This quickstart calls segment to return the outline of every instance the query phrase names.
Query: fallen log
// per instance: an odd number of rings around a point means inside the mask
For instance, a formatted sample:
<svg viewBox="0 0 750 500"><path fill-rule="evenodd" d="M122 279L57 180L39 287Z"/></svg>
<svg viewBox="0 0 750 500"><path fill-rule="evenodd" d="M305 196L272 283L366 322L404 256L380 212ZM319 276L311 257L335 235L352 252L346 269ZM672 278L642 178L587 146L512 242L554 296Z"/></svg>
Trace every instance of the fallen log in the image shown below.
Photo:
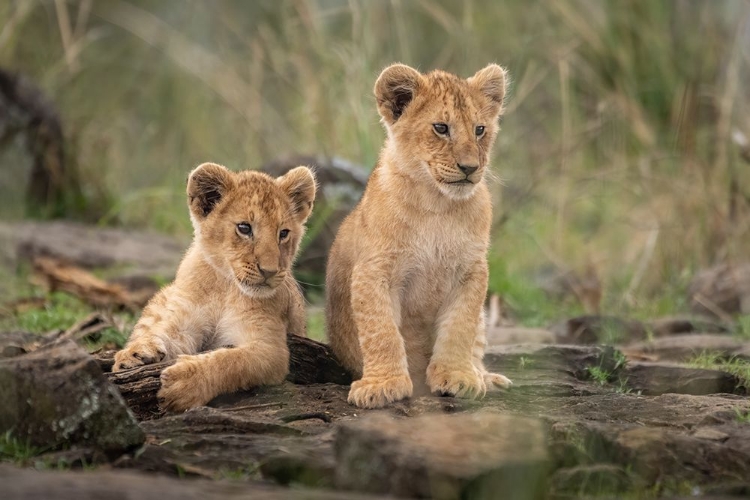
<svg viewBox="0 0 750 500"><path fill-rule="evenodd" d="M161 386L160 379L161 372L175 361L169 361L148 365L113 373L110 370L115 351L104 351L94 355L102 370L111 372L106 374L110 381L117 387L130 408L139 420L149 420L163 416L164 412L159 406L157 394ZM351 375L336 359L330 347L319 342L290 333L287 338L290 352L290 372L286 379L293 383L303 385L322 383L332 383L344 385L351 383Z"/></svg>

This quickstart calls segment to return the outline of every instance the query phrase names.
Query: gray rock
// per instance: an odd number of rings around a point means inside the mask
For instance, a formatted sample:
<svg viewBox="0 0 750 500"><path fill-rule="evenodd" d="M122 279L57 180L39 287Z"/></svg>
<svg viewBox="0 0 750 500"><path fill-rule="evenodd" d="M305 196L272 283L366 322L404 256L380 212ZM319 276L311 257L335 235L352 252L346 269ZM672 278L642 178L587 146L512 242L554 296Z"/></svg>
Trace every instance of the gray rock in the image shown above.
<svg viewBox="0 0 750 500"><path fill-rule="evenodd" d="M646 395L658 395L668 393L703 395L719 393L734 393L738 391L739 380L731 374L720 370L695 368L688 367L673 363L659 362L629 362L622 375L628 388Z"/></svg>
<svg viewBox="0 0 750 500"><path fill-rule="evenodd" d="M6 500L201 500L218 498L236 500L248 500L261 498L265 500L365 500L385 497L353 494L349 492L339 493L323 490L299 490L276 487L261 482L229 481L212 481L196 479L190 481L133 472L96 470L83 473L77 472L44 472L18 469L0 464L0 482L3 486L2 498Z"/></svg>
<svg viewBox="0 0 750 500"><path fill-rule="evenodd" d="M107 381L97 363L86 352L70 340L62 343L42 348L28 354L0 360L0 433L9 431L23 442L46 449L53 449L65 444L74 444L91 447L112 454L118 454L142 444L146 438L116 388Z"/></svg>
<svg viewBox="0 0 750 500"><path fill-rule="evenodd" d="M705 334L678 334L646 341L629 344L621 350L630 356L641 356L650 358L654 360L687 361L705 352L716 353L726 358L735 357L742 359L750 360L750 342L737 339L727 335Z"/></svg>
<svg viewBox="0 0 750 500"><path fill-rule="evenodd" d="M502 497L521 500L544 497L549 462L545 429L541 420L487 412L450 415L427 415L414 418L398 419L383 413L370 415L357 421L344 423L338 429L335 444L336 460L336 485L341 488L407 497L448 499L457 498L485 499Z"/></svg>

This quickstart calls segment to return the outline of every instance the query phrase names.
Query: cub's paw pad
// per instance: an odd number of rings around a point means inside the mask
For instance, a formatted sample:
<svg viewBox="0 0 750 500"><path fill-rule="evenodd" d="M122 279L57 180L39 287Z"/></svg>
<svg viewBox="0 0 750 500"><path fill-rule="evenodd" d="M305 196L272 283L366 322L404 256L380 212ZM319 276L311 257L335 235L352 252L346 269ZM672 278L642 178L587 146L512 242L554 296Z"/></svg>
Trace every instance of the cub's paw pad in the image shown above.
<svg viewBox="0 0 750 500"><path fill-rule="evenodd" d="M361 408L380 408L392 402L400 400L412 396L413 388L412 382L408 374L386 378L372 377L367 377L353 382L348 397L348 402Z"/></svg>
<svg viewBox="0 0 750 500"><path fill-rule="evenodd" d="M161 375L161 388L157 395L163 408L171 412L180 412L188 409L206 404L211 398L205 388L206 382L200 372L200 362L189 356L181 356L175 364L165 369Z"/></svg>
<svg viewBox="0 0 750 500"><path fill-rule="evenodd" d="M498 388L507 389L514 383L508 378L500 374L492 373L488 372L484 374L484 381L488 389L489 390Z"/></svg>
<svg viewBox="0 0 750 500"><path fill-rule="evenodd" d="M162 361L165 357L165 351L161 345L155 342L136 342L131 345L126 346L126 348L116 353L112 371L118 371L144 365L156 363Z"/></svg>
<svg viewBox="0 0 750 500"><path fill-rule="evenodd" d="M465 398L472 398L483 397L486 393L486 385L485 380L472 365L465 369L454 369L445 365L437 364L431 364L427 370L427 382L430 389L433 394L453 396Z"/></svg>

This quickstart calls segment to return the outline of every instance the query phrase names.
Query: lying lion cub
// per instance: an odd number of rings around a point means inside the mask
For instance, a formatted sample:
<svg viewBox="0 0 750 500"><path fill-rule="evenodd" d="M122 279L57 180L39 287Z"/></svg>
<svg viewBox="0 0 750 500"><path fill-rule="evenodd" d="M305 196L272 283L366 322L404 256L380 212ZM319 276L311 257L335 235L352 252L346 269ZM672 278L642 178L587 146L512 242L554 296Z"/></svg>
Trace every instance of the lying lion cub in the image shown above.
<svg viewBox="0 0 750 500"><path fill-rule="evenodd" d="M388 135L378 163L369 180L362 200L341 226L329 256L327 275L327 327L331 345L339 359L360 378L352 384L348 401L362 408L378 407L412 395L414 384L426 385L432 392L467 397L482 396L491 386L508 387L512 382L502 375L486 372L482 362L485 345L483 307L488 281L487 255L491 221L491 198L484 176L497 130L506 89L506 72L493 63L466 80L438 70L425 75L398 63L383 70L374 87L379 112Z"/></svg>
<svg viewBox="0 0 750 500"><path fill-rule="evenodd" d="M299 167L276 179L260 172L246 171L234 173L219 165L207 163L195 168L188 180L187 193L195 237L177 272L175 281L152 298L135 327L126 347L115 356L114 371L175 358L177 362L162 372L160 396L168 410L179 411L204 404L219 394L258 385L282 383L289 370L289 355L286 339L288 330L304 336L306 328L303 298L291 272L291 266L305 229L303 225L311 212L316 190L315 178L309 168ZM234 346L199 354L203 350L222 346Z"/></svg>

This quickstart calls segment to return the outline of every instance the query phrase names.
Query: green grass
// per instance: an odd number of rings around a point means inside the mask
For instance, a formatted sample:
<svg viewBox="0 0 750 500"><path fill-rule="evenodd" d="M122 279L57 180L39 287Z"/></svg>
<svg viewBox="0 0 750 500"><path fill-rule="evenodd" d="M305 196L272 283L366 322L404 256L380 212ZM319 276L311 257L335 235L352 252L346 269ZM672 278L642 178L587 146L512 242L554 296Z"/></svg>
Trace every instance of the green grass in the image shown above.
<svg viewBox="0 0 750 500"><path fill-rule="evenodd" d="M695 271L720 260L742 260L750 243L748 193L750 171L729 136L735 129L747 135L750 104L741 80L750 65L742 53L742 24L750 9L746 1L686 2L560 0L548 3L434 0L429 2L320 1L222 2L218 6L198 0L130 1L98 0L87 15L78 2L30 0L0 6L0 61L34 80L61 112L70 164L83 183L82 192L69 195L67 214L105 225L144 227L184 236L190 232L184 193L186 174L201 161L218 161L234 169L257 168L270 159L295 153L337 155L372 168L384 139L371 90L381 68L397 60L426 71L438 67L467 77L491 61L508 67L512 83L492 166L502 183L491 183L495 212L490 259L490 292L501 294L521 324L540 327L584 312L576 297L551 298L540 289L538 278L546 268L582 275L592 268L601 283L603 313L644 319L688 311L686 288ZM0 219L23 219L23 194L30 167L20 140L7 140L0 152L0 162L8 167L0 183ZM68 322L61 311L22 318L35 329ZM310 222L309 236L323 230L334 207L319 206ZM322 338L319 318L310 320L311 337ZM741 317L740 333L750 339L750 320ZM323 275L299 277L319 286ZM61 32L73 34L66 47ZM58 4L70 10L61 17Z"/></svg>
<svg viewBox="0 0 750 500"><path fill-rule="evenodd" d="M57 330L65 330L96 310L79 299L64 292L55 292L46 294L36 289L31 296L41 296L45 298L45 305L41 308L34 308L11 315L0 320L0 331L18 330L33 333L44 334ZM86 345L91 351L103 346L107 346L119 348L124 345L135 320L134 316L128 312L112 313L123 327L108 327L90 338L84 339Z"/></svg>
<svg viewBox="0 0 750 500"><path fill-rule="evenodd" d="M45 333L59 329L67 329L92 311L90 307L75 297L63 292L55 292L45 296L47 303L42 309L32 309L22 312L7 320L6 328L13 328L34 333Z"/></svg>
<svg viewBox="0 0 750 500"><path fill-rule="evenodd" d="M742 424L750 424L750 412L746 411L743 411L743 410L739 408L735 408L735 421Z"/></svg>
<svg viewBox="0 0 750 500"><path fill-rule="evenodd" d="M31 446L28 441L24 441L14 436L10 430L0 435L0 461L9 461L21 465L26 465L30 459L40 454L43 450L39 447Z"/></svg>
<svg viewBox="0 0 750 500"><path fill-rule="evenodd" d="M745 339L750 340L750 315L742 315L737 318L737 323L736 334L741 338Z"/></svg>
<svg viewBox="0 0 750 500"><path fill-rule="evenodd" d="M688 365L698 368L714 369L723 371L731 374L737 378L739 386L750 390L750 362L736 357L727 358L719 353L704 351L688 361Z"/></svg>
<svg viewBox="0 0 750 500"><path fill-rule="evenodd" d="M587 370L591 378L600 385L604 386L604 385L608 384L613 374L613 372L605 370L600 367L588 367Z"/></svg>
<svg viewBox="0 0 750 500"><path fill-rule="evenodd" d="M323 308L308 308L307 313L307 336L312 339L323 342L326 342L325 323L325 312Z"/></svg>
<svg viewBox="0 0 750 500"><path fill-rule="evenodd" d="M260 473L259 464L252 464L245 466L232 469L230 468L220 468L217 474L217 479L225 479L235 481L260 480L262 477Z"/></svg>

